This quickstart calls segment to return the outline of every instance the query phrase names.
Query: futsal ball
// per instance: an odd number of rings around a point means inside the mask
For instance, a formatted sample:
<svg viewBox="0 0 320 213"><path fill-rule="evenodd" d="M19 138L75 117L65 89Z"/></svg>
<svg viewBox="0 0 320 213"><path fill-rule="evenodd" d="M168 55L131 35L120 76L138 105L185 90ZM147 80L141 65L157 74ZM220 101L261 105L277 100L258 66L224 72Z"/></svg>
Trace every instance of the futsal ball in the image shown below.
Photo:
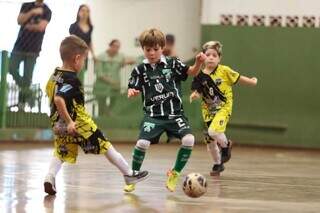
<svg viewBox="0 0 320 213"><path fill-rule="evenodd" d="M183 183L183 190L186 195L190 197L195 198L199 197L206 193L207 189L207 182L204 176L198 173L192 173L188 175L187 175Z"/></svg>

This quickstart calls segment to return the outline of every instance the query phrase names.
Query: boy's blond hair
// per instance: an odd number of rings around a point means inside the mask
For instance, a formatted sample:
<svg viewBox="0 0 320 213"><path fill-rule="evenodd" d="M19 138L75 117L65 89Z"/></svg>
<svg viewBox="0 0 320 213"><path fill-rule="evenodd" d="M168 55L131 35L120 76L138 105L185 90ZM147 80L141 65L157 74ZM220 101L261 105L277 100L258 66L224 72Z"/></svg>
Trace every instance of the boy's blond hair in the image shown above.
<svg viewBox="0 0 320 213"><path fill-rule="evenodd" d="M72 35L67 37L61 42L60 49L60 54L62 61L68 61L73 59L73 57L79 54L81 55L87 53L85 52L89 49L87 44L80 38L74 35Z"/></svg>
<svg viewBox="0 0 320 213"><path fill-rule="evenodd" d="M139 41L142 48L146 46L149 47L154 47L158 45L162 48L165 46L165 36L160 30L153 28L152 29L144 30L146 31L142 32L139 38Z"/></svg>
<svg viewBox="0 0 320 213"><path fill-rule="evenodd" d="M218 41L208 41L210 42L206 42L202 47L203 53L205 53L208 49L212 49L216 50L219 56L223 55L222 54L222 44Z"/></svg>

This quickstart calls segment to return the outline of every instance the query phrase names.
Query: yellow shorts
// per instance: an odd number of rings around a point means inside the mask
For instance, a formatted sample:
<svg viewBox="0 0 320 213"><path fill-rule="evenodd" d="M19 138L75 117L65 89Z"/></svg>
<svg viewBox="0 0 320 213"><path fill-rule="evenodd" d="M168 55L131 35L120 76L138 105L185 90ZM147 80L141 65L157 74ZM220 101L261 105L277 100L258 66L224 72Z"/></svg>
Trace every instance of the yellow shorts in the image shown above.
<svg viewBox="0 0 320 213"><path fill-rule="evenodd" d="M222 133L225 132L228 121L229 123L230 114L229 110L222 108L216 114L208 116L210 115L207 115L206 118L207 118L205 121L207 125L208 131L209 129L211 130L218 133Z"/></svg>
<svg viewBox="0 0 320 213"><path fill-rule="evenodd" d="M63 136L57 136L56 134L54 141L54 155L64 162L73 163L75 164L78 153L78 146L80 146L84 152L84 153L89 154L89 153L94 154L102 154L106 153L108 149L112 146L110 142L106 139L104 137L102 133L99 129L96 129L96 131L90 134L92 135L86 139L82 136L71 136L67 135Z"/></svg>

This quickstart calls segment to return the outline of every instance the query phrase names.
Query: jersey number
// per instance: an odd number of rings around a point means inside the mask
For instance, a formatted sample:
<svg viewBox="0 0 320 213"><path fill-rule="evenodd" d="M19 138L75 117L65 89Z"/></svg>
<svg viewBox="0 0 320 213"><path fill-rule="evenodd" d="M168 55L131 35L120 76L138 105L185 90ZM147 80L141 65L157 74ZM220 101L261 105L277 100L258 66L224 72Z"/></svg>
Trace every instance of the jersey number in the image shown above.
<svg viewBox="0 0 320 213"><path fill-rule="evenodd" d="M175 119L175 120L180 128L186 126L186 125L183 119L182 118L179 118Z"/></svg>
<svg viewBox="0 0 320 213"><path fill-rule="evenodd" d="M209 92L209 93L212 97L214 95L214 91L212 87L210 87Z"/></svg>

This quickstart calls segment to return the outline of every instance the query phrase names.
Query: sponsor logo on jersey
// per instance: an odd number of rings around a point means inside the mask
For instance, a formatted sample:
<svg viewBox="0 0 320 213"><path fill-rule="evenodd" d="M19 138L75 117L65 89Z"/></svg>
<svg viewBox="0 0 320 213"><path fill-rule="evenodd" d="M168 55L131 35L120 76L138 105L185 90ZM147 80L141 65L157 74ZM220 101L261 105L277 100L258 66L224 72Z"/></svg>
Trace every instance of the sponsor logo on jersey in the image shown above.
<svg viewBox="0 0 320 213"><path fill-rule="evenodd" d="M155 124L150 122L144 122L143 127L145 132L149 132L153 129L155 128Z"/></svg>
<svg viewBox="0 0 320 213"><path fill-rule="evenodd" d="M65 84L61 87L60 92L65 93L73 88L70 84Z"/></svg>
<svg viewBox="0 0 320 213"><path fill-rule="evenodd" d="M171 77L172 72L171 69L163 69L162 72L165 76L165 77L168 81Z"/></svg>
<svg viewBox="0 0 320 213"><path fill-rule="evenodd" d="M222 83L222 79L220 78L218 78L214 80L214 82L217 86L221 84Z"/></svg>
<svg viewBox="0 0 320 213"><path fill-rule="evenodd" d="M152 100L153 102L166 100L168 98L173 97L175 96L174 92L167 92L167 93L154 96L151 98L151 102Z"/></svg>
<svg viewBox="0 0 320 213"><path fill-rule="evenodd" d="M162 93L162 92L164 88L163 84L159 82L155 84L155 88L157 92Z"/></svg>

